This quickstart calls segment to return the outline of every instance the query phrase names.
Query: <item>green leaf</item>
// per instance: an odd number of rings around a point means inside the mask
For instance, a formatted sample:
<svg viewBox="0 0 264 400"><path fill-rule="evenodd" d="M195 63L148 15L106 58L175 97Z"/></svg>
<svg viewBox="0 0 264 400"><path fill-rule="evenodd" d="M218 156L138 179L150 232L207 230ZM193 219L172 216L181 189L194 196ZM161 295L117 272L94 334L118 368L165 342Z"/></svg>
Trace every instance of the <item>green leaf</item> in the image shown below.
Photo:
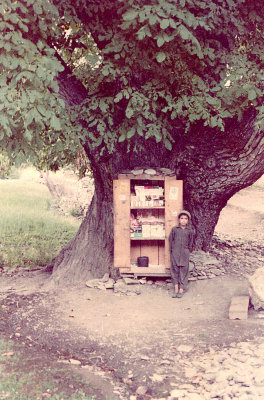
<svg viewBox="0 0 264 400"><path fill-rule="evenodd" d="M159 63L163 62L166 58L166 54L163 52L159 52L158 54L157 52L156 58Z"/></svg>
<svg viewBox="0 0 264 400"><path fill-rule="evenodd" d="M145 28L146 27L142 27L137 33L138 39L140 40L144 39L146 35Z"/></svg>
<svg viewBox="0 0 264 400"><path fill-rule="evenodd" d="M118 141L120 142L124 142L126 138L127 137L123 134L119 137Z"/></svg>
<svg viewBox="0 0 264 400"><path fill-rule="evenodd" d="M50 121L50 123L51 127L55 129L56 130L60 130L61 128L61 123L59 119L60 118L58 118L54 115L53 115Z"/></svg>
<svg viewBox="0 0 264 400"><path fill-rule="evenodd" d="M126 110L126 114L127 118L129 118L130 119L133 115L134 113L132 108L131 107L127 107Z"/></svg>
<svg viewBox="0 0 264 400"><path fill-rule="evenodd" d="M123 16L123 19L126 21L130 21L135 19L136 17L137 19L138 13L138 12L133 9L129 9L128 12L127 10Z"/></svg>
<svg viewBox="0 0 264 400"><path fill-rule="evenodd" d="M157 41L158 48L159 47L161 47L165 42L164 38L162 37L164 36L159 35Z"/></svg>
<svg viewBox="0 0 264 400"><path fill-rule="evenodd" d="M208 103L208 104L213 105L218 105L219 102L218 99L208 95L206 98Z"/></svg>
<svg viewBox="0 0 264 400"><path fill-rule="evenodd" d="M218 126L218 120L217 116L213 116L215 117L211 117L210 124L211 127L213 128L217 126Z"/></svg>
<svg viewBox="0 0 264 400"><path fill-rule="evenodd" d="M182 39L185 40L189 39L190 37L190 33L188 29L183 25L182 24L179 28L179 32Z"/></svg>
<svg viewBox="0 0 264 400"><path fill-rule="evenodd" d="M24 135L27 140L30 141L32 140L32 134L29 130L25 130Z"/></svg>
<svg viewBox="0 0 264 400"><path fill-rule="evenodd" d="M33 7L34 11L36 14L41 15L42 13L42 7L37 3L39 2L34 2Z"/></svg>
<svg viewBox="0 0 264 400"><path fill-rule="evenodd" d="M157 17L155 15L151 14L149 20L149 24L151 25L155 25L155 24L157 21Z"/></svg>
<svg viewBox="0 0 264 400"><path fill-rule="evenodd" d="M127 133L127 137L128 139L134 136L134 135L136 131L136 130L133 126Z"/></svg>
<svg viewBox="0 0 264 400"><path fill-rule="evenodd" d="M160 23L161 30L162 28L163 30L167 28L170 24L170 20L168 19L162 19Z"/></svg>
<svg viewBox="0 0 264 400"><path fill-rule="evenodd" d="M119 92L116 96L114 100L115 103L118 103L123 97L123 93L121 92Z"/></svg>
<svg viewBox="0 0 264 400"><path fill-rule="evenodd" d="M165 139L164 144L165 146L168 150L172 150L172 146L171 142L167 139Z"/></svg>
<svg viewBox="0 0 264 400"><path fill-rule="evenodd" d="M99 107L104 114L106 112L108 108L108 104L102 99L101 98L99 105Z"/></svg>
<svg viewBox="0 0 264 400"><path fill-rule="evenodd" d="M248 95L248 99L250 100L254 100L257 96L256 91L254 89L250 89L252 90L249 90Z"/></svg>
<svg viewBox="0 0 264 400"><path fill-rule="evenodd" d="M162 140L162 136L160 130L156 129L158 130L155 130L154 135L156 139L156 141L157 143L161 141Z"/></svg>

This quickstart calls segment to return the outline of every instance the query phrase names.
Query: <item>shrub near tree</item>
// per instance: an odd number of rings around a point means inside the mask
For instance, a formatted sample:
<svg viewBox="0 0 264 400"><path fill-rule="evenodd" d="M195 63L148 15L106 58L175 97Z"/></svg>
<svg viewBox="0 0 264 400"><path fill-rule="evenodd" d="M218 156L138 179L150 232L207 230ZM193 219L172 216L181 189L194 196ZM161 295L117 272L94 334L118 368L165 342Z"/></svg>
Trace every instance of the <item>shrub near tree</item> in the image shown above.
<svg viewBox="0 0 264 400"><path fill-rule="evenodd" d="M60 1L36 0L0 1L1 15L1 108L0 127L1 147L6 149L12 157L18 158L26 154L37 164L40 150L45 163L54 169L72 160L82 146L88 158L95 180L95 193L88 212L75 238L63 249L54 262L53 277L59 281L79 281L92 275L99 276L112 269L113 253L113 226L112 181L120 171L138 166L167 167L174 170L178 179L184 179L184 205L192 214L196 232L196 249L208 250L214 229L221 211L230 197L259 178L264 173L263 89L264 42L263 37L264 8L261 0L123 0Z"/></svg>

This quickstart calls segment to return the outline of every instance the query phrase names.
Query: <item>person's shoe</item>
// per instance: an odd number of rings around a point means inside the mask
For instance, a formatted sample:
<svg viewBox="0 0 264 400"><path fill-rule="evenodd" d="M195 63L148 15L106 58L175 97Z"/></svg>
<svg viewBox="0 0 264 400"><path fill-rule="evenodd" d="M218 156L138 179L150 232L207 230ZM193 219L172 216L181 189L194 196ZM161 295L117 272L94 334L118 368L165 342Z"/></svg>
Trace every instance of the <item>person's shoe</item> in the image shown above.
<svg viewBox="0 0 264 400"><path fill-rule="evenodd" d="M179 293L173 292L172 296L170 297L175 298L177 298L177 294Z"/></svg>
<svg viewBox="0 0 264 400"><path fill-rule="evenodd" d="M183 296L183 292L178 292L176 296L178 298L182 298Z"/></svg>

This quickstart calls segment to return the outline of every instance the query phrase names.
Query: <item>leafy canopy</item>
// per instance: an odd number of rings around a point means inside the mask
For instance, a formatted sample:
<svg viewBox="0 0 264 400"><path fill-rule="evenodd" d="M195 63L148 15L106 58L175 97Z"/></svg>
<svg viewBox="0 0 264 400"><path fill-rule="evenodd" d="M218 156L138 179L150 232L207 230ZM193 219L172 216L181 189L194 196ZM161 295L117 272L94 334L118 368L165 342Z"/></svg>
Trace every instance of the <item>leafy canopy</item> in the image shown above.
<svg viewBox="0 0 264 400"><path fill-rule="evenodd" d="M60 0L0 0L0 29L1 33L0 48L0 146L16 157L26 154L37 160L41 149L48 164L57 156L57 162L67 162L73 157L80 143L95 149L113 151L117 142L129 141L136 147L138 135L147 139L151 137L171 149L175 138L174 127L180 125L182 134L186 134L193 124L199 121L214 129L213 133L224 131L226 119L236 116L240 119L244 111L253 106L256 110L258 123L263 122L263 83L264 49L263 31L264 13L261 0L104 0ZM76 101L68 101L69 92L65 91L70 73L74 74L86 90L86 96L78 97L78 84L70 92L76 91Z"/></svg>

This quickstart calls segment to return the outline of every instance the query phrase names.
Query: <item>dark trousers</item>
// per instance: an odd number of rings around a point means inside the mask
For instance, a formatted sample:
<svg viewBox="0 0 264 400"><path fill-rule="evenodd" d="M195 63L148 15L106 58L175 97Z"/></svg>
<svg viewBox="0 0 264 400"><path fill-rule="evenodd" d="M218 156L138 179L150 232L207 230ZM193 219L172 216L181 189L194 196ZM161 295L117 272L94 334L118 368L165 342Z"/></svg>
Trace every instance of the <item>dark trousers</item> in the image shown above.
<svg viewBox="0 0 264 400"><path fill-rule="evenodd" d="M189 266L176 266L172 265L170 271L171 269L171 276L174 287L176 285L178 285L178 288L181 288L185 290L187 288L189 273Z"/></svg>

